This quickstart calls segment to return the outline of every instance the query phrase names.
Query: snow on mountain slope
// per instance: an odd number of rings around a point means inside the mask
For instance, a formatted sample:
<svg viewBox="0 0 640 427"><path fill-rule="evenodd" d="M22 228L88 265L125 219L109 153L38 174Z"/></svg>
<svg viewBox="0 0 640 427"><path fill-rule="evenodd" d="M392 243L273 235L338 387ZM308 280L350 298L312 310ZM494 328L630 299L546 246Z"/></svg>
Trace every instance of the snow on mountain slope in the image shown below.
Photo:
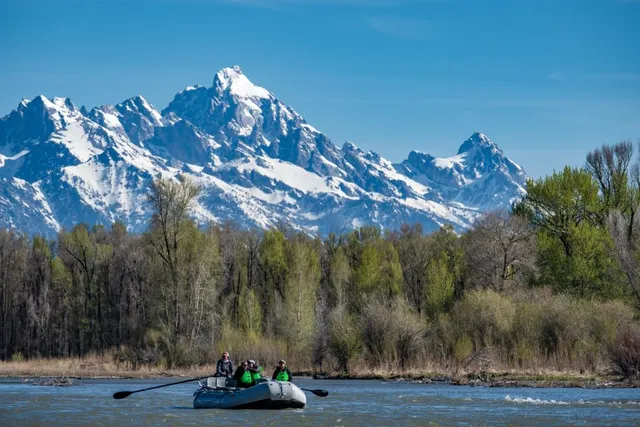
<svg viewBox="0 0 640 427"><path fill-rule="evenodd" d="M146 230L150 213L145 201L152 181L158 177L172 178L182 173L202 188L193 213L199 223L233 220L243 226L266 228L283 221L298 229L321 234L344 231L367 223L393 229L404 223L420 222L429 230L451 223L458 231L468 227L483 210L506 206L523 193L526 176L522 169L506 157L498 147L483 134L475 134L464 142L455 156L440 159L414 151L404 162L395 165L374 152L365 152L347 141L341 148L267 90L252 83L237 66L216 72L212 87L191 86L178 93L162 114L140 95L113 106L105 105L90 110L79 109L67 98L22 100L15 110L0 120L0 226L14 227L30 233L54 234L62 227L69 228L80 222L107 224L120 219L136 232Z"/></svg>
<svg viewBox="0 0 640 427"><path fill-rule="evenodd" d="M19 230L33 233L46 234L56 233L60 228L60 225L56 219L45 197L39 187L39 183L31 184L18 178L0 178L0 226L15 228Z"/></svg>

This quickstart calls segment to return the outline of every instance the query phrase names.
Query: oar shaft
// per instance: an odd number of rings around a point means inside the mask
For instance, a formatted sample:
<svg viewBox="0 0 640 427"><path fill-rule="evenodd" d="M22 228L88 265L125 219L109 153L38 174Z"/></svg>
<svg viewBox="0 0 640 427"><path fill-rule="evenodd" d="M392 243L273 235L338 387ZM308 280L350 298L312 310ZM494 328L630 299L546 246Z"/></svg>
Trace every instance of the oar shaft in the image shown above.
<svg viewBox="0 0 640 427"><path fill-rule="evenodd" d="M142 389L132 392L133 393L141 392L159 388L166 387L179 384L195 381L208 377L203 377L201 378L193 378L176 382L172 383L155 386L143 389Z"/></svg>
<svg viewBox="0 0 640 427"><path fill-rule="evenodd" d="M116 399L122 399L127 397L132 394L145 391L161 388L184 383L195 381L209 377L192 378L172 383L155 386L138 390L132 391L123 391L114 393L113 398Z"/></svg>

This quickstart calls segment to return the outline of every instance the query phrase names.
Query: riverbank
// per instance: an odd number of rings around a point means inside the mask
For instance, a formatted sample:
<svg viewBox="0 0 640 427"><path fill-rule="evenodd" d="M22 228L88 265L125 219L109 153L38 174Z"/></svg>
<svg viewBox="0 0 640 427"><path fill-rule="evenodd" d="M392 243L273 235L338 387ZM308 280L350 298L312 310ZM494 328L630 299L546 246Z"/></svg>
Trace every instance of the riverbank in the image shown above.
<svg viewBox="0 0 640 427"><path fill-rule="evenodd" d="M122 364L115 363L111 358L104 356L89 356L84 358L46 359L38 359L19 361L8 361L0 362L0 377L23 377L28 378L61 377L88 379L108 378L113 379L149 379L171 377L201 377L214 374L216 368L214 364L175 369L167 369L158 366L142 365L136 369L132 369Z"/></svg>
<svg viewBox="0 0 640 427"><path fill-rule="evenodd" d="M419 374L373 375L317 374L313 375L313 379L344 379L348 380L361 379L373 379L385 382L406 382L416 384L445 384L462 386L493 387L555 388L640 388L640 381L623 381L616 377L608 375L596 375L586 376L570 372L562 373L544 373L535 374L523 372L519 373L513 372L506 373L469 373L454 375L440 374L436 373L430 374Z"/></svg>
<svg viewBox="0 0 640 427"><path fill-rule="evenodd" d="M540 370L535 372L526 371L490 372L427 372L414 369L403 372L394 372L390 370L358 369L348 374L331 372L320 374L309 370L301 371L292 366L294 377L305 377L317 379L336 379L343 380L366 379L390 382L408 382L418 384L437 383L486 387L550 387L617 388L640 387L640 381L626 382L604 372L588 375L570 371L564 372ZM176 369L166 369L161 367L145 365L134 370L115 362L110 358L103 356L89 356L84 358L54 359L39 359L24 361L12 361L0 362L0 377L31 378L64 378L91 379L102 378L125 379L150 379L184 377L203 377L215 373L215 364ZM265 366L265 372L269 374L269 368Z"/></svg>

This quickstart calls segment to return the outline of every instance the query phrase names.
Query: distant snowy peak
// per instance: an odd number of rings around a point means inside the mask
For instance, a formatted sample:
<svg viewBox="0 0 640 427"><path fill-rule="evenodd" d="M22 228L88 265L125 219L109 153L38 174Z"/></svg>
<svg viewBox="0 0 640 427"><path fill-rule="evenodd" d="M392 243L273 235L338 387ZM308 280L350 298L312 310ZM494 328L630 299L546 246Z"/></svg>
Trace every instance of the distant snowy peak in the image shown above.
<svg viewBox="0 0 640 427"><path fill-rule="evenodd" d="M399 172L423 184L439 189L443 199L450 200L483 210L493 209L508 206L511 200L524 194L524 189L527 176L521 167L505 156L501 148L485 135L481 133L475 133L463 143L455 156L440 158L416 151L410 152L408 158L400 164L394 165Z"/></svg>
<svg viewBox="0 0 640 427"><path fill-rule="evenodd" d="M140 95L130 98L121 103L116 105L115 107L120 113L124 115L128 113L135 114L140 114L149 120L149 122L155 126L163 126L162 117L158 110L154 107L142 96Z"/></svg>
<svg viewBox="0 0 640 427"><path fill-rule="evenodd" d="M473 151L478 151L487 150L492 151L496 153L503 154L501 149L491 140L483 133L475 132L461 145L458 151L458 154L461 154Z"/></svg>
<svg viewBox="0 0 640 427"><path fill-rule="evenodd" d="M482 174L500 171L511 176L517 181L526 181L526 175L523 169L505 155L500 147L485 135L481 133L474 133L471 137L462 144L458 151L458 156L464 156L468 166L472 168L476 174Z"/></svg>
<svg viewBox="0 0 640 427"><path fill-rule="evenodd" d="M222 69L215 75L214 79L213 86L219 94L227 91L236 96L242 98L269 98L274 96L269 91L252 83L243 73L240 67L236 65L232 67Z"/></svg>
<svg viewBox="0 0 640 427"><path fill-rule="evenodd" d="M128 99L114 106L106 105L92 109L87 115L87 117L104 127L119 134L124 134L135 144L139 145L154 136L154 128L163 126L165 123L160 113L142 96L137 96Z"/></svg>
<svg viewBox="0 0 640 427"><path fill-rule="evenodd" d="M166 109L161 112L165 121L180 119L190 122L209 135L221 144L220 157L229 160L245 156L252 156L266 151L270 156L291 162L308 170L324 173L339 174L337 160L336 148L326 136L307 123L297 112L277 99L272 93L250 81L238 66L223 69L216 73L211 88L192 86L178 93Z"/></svg>

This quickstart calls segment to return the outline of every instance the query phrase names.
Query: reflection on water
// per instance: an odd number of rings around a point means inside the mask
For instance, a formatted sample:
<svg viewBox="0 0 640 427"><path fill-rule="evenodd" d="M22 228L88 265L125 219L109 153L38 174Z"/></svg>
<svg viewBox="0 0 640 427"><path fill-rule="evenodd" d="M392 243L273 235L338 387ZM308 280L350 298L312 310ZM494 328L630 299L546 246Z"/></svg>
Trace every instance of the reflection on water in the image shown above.
<svg viewBox="0 0 640 427"><path fill-rule="evenodd" d="M328 426L473 425L638 425L640 418L640 389L609 389L595 390L573 389L494 388L412 384L400 382L362 381L301 380L297 382L301 387L326 389L331 393L327 398L320 398L308 393L306 409L277 411L193 409L191 405L196 384L183 384L135 394L121 400L113 400L112 395L115 391L133 390L170 382L172 379L154 380L83 380L77 385L69 387L42 387L23 383L18 379L0 379L0 424L9 426L38 425L145 425L162 423L168 425L249 425L272 426L290 425L309 426Z"/></svg>

